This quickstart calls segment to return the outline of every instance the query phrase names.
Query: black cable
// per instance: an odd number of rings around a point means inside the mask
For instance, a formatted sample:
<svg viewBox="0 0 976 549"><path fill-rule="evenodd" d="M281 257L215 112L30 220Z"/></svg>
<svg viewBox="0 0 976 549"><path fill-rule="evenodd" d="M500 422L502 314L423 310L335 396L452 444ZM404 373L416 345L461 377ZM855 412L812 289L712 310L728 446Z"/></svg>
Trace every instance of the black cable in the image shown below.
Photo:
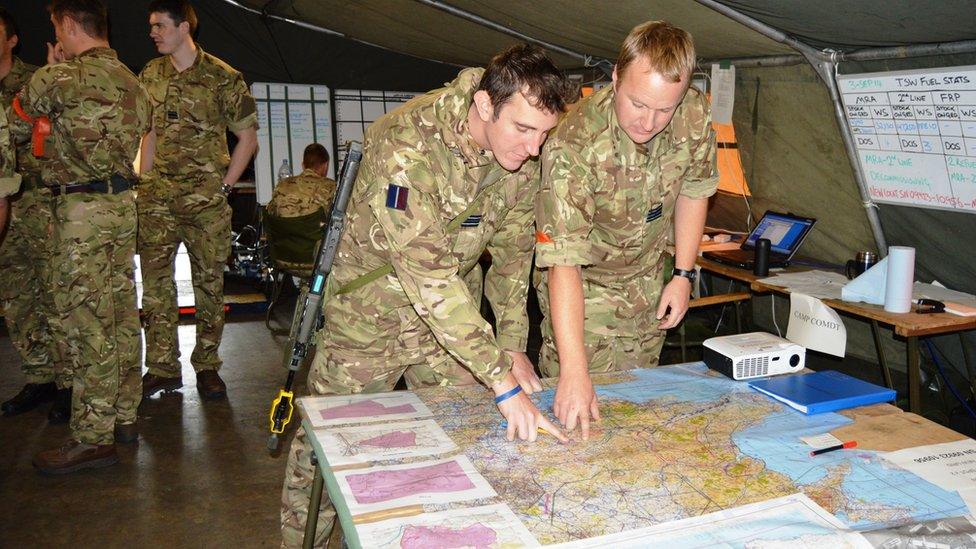
<svg viewBox="0 0 976 549"><path fill-rule="evenodd" d="M276 0L271 0L265 4L261 11L261 19L266 28L274 46L282 66L284 69L290 83L294 83L295 80L289 68L286 60L281 50L271 26L271 20L269 16L270 10L275 1Z"/></svg>
<svg viewBox="0 0 976 549"><path fill-rule="evenodd" d="M950 391L962 405L974 421L976 421L976 414L964 399L959 394L954 386L948 378L941 363L937 357L936 350L929 339L924 339L925 344L933 361L937 368L941 377ZM942 354L940 350L938 354Z"/></svg>

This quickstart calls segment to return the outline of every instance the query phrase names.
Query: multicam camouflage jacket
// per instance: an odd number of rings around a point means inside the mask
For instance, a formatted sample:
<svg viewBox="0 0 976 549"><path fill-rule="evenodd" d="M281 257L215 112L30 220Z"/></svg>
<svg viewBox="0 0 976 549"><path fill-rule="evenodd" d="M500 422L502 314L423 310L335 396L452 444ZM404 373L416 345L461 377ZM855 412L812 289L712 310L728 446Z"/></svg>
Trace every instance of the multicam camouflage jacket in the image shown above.
<svg viewBox="0 0 976 549"><path fill-rule="evenodd" d="M51 123L51 134L46 140L44 156L41 160L41 177L46 185L69 184L108 179L117 174L135 180L133 165L142 137L149 131L151 108L148 97L133 73L119 61L116 52L109 48L92 48L64 62L48 65L37 70L20 93L21 106L29 117L47 116ZM31 139L32 125L16 116L11 122L16 142L25 142Z"/></svg>
<svg viewBox="0 0 976 549"><path fill-rule="evenodd" d="M524 351L528 328L525 306L533 245L533 206L538 187L538 162L528 161L519 172L509 173L495 161L490 151L481 150L470 136L466 117L483 69L465 69L451 84L418 97L376 121L365 133L364 157L350 202L347 222L324 301L327 330L323 330L323 345L356 354L378 356L396 351L400 312L418 313L440 344L481 381L488 384L503 378L510 369L510 360L501 350ZM473 269L486 248L493 260L483 289L497 318L497 337L479 311L480 296L472 296L461 277ZM339 290L365 274L391 263L394 271L357 290L340 294ZM454 219L462 221L456 230L447 230Z"/></svg>
<svg viewBox="0 0 976 549"><path fill-rule="evenodd" d="M15 153L10 135L9 128L7 121L7 109L0 108L0 198L4 198L16 193L19 189L20 185L20 175L15 172ZM0 227L0 231L4 230Z"/></svg>
<svg viewBox="0 0 976 549"><path fill-rule="evenodd" d="M647 144L635 144L618 124L613 107L613 86L608 86L576 104L549 137L542 154L542 185L536 211L537 233L536 264L539 269L555 265L582 265L586 302L586 330L609 335L630 335L648 325L638 317L653 317L660 286L664 251L673 234L673 211L678 194L696 199L713 195L717 186L715 143L709 108L703 93L691 87L668 126ZM535 278L543 299L545 279L537 274ZM604 311L600 303L608 304Z"/></svg>
<svg viewBox="0 0 976 549"><path fill-rule="evenodd" d="M205 52L198 46L196 58L191 66L182 72L178 72L167 55L149 61L138 76L148 92L154 108L152 126L156 133L156 140L153 171L165 177L183 180L199 180L214 176L223 177L230 163L226 134L227 130L235 132L258 125L255 102L241 74L221 60Z"/></svg>
<svg viewBox="0 0 976 549"><path fill-rule="evenodd" d="M312 170L306 168L300 175L284 179L275 186L272 197L266 208L269 214L281 217L298 217L307 215L321 210L328 214L336 191L336 182L329 178L320 176Z"/></svg>
<svg viewBox="0 0 976 549"><path fill-rule="evenodd" d="M29 80L38 67L25 63L15 55L11 71L0 82L0 103L3 109L9 110L15 96ZM40 177L40 161L32 154L32 147L30 142L25 142L16 147L16 166L17 172L30 177Z"/></svg>

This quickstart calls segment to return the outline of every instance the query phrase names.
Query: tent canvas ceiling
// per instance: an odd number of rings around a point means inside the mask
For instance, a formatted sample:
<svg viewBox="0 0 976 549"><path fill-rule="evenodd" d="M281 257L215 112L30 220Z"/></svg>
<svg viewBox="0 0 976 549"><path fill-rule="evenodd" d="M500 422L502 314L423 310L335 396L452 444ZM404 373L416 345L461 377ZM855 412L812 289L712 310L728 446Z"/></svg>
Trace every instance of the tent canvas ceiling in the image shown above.
<svg viewBox="0 0 976 549"><path fill-rule="evenodd" d="M613 60L622 39L635 24L651 19L665 19L693 33L700 57L707 59L746 57L793 53L794 51L692 0L534 0L530 2L505 0L441 0L446 4L535 38L590 56ZM856 0L823 0L803 2L796 0L720 0L722 3L782 31L787 32L817 47L848 51L871 46L891 46L964 40L975 37L973 21L976 4L970 0L920 1ZM250 7L321 26L353 38L419 57L463 65L480 65L493 54L513 42L512 37L445 12L417 0L237 0ZM581 68L580 60L554 55L563 68Z"/></svg>

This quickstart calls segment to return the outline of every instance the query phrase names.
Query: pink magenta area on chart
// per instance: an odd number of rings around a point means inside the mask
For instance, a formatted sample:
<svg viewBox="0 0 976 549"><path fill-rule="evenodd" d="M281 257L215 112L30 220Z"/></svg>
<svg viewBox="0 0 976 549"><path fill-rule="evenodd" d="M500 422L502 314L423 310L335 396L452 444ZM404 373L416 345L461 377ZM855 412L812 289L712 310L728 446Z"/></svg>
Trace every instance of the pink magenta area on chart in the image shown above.
<svg viewBox="0 0 976 549"><path fill-rule="evenodd" d="M346 478L353 495L359 504L370 504L427 493L435 493L456 492L476 488L457 461L449 461L443 463L416 468L378 471L369 473L350 475Z"/></svg>
<svg viewBox="0 0 976 549"><path fill-rule="evenodd" d="M497 540L497 532L481 524L475 524L458 530L442 526L406 526L399 545L404 549L427 549L433 547L460 547L482 549L490 549Z"/></svg>
<svg viewBox="0 0 976 549"><path fill-rule="evenodd" d="M416 433L409 431L394 431L392 432L383 434L378 436L365 439L359 442L360 445L381 448L407 448L416 446Z"/></svg>
<svg viewBox="0 0 976 549"><path fill-rule="evenodd" d="M381 403L374 400L366 400L364 401L347 404L321 410L321 417L326 420L348 418L366 417L380 415L411 413L417 411L412 404L405 404L388 407Z"/></svg>

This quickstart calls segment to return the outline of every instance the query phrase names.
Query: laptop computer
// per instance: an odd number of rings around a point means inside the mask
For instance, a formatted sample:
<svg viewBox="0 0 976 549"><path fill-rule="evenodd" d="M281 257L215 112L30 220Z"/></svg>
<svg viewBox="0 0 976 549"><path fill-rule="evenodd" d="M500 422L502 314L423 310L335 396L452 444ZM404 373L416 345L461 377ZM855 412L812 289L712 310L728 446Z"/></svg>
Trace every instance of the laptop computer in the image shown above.
<svg viewBox="0 0 976 549"><path fill-rule="evenodd" d="M726 264L746 269L752 269L754 264L756 243L759 238L766 238L770 240L771 246L769 261L769 267L786 267L816 222L814 218L802 217L779 212L767 211L759 221L754 229L743 242L738 250L707 251L702 254L705 258Z"/></svg>

